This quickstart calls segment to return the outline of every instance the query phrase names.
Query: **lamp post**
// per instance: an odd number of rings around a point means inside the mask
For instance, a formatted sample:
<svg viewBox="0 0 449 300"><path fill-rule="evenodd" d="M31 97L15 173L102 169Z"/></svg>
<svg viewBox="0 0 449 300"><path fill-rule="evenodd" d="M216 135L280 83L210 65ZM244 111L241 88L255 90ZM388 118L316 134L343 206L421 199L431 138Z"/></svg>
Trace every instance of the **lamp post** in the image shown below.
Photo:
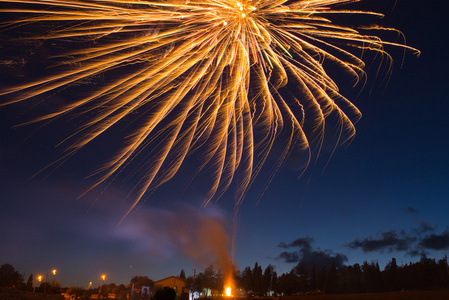
<svg viewBox="0 0 449 300"><path fill-rule="evenodd" d="M33 290L33 294L35 292L35 288L36 288L37 281L41 282L42 280L42 275L38 275L36 280L35 281Z"/></svg>
<svg viewBox="0 0 449 300"><path fill-rule="evenodd" d="M99 291L99 295L101 298L101 294L102 284L106 277L107 276L103 274L102 276L101 274L101 279Z"/></svg>
<svg viewBox="0 0 449 300"><path fill-rule="evenodd" d="M44 289L44 296L46 293L47 286L48 280L48 274L47 272L46 277ZM55 269L54 269L50 272L54 275L56 275L57 270Z"/></svg>

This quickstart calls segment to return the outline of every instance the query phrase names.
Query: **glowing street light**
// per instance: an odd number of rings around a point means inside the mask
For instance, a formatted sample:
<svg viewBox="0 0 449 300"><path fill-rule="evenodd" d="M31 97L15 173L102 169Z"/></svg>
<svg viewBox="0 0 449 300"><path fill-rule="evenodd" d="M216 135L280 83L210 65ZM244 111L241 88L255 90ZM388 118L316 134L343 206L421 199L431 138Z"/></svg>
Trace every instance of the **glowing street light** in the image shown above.
<svg viewBox="0 0 449 300"><path fill-rule="evenodd" d="M34 284L33 293L35 292L35 286L36 288L37 281L42 282L42 275L38 275L36 279Z"/></svg>
<svg viewBox="0 0 449 300"><path fill-rule="evenodd" d="M44 294L46 294L47 285L48 279L48 274L47 272L46 277L44 290ZM54 270L51 270L51 273L54 275L56 275L57 270L56 269L52 269Z"/></svg>
<svg viewBox="0 0 449 300"><path fill-rule="evenodd" d="M102 284L106 277L107 276L103 274L102 276L101 274L101 279L99 293L100 295L101 293Z"/></svg>

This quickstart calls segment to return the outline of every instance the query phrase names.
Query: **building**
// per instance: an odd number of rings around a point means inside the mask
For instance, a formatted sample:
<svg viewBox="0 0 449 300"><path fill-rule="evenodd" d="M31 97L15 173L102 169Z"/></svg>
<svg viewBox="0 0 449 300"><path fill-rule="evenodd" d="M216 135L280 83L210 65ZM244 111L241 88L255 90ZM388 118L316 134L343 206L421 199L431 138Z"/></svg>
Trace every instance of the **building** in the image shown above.
<svg viewBox="0 0 449 300"><path fill-rule="evenodd" d="M154 284L155 290L159 288L168 287L172 288L176 291L178 295L180 295L184 293L188 293L189 291L188 286L187 288L185 279L180 278L176 276L172 276L165 278L155 282Z"/></svg>

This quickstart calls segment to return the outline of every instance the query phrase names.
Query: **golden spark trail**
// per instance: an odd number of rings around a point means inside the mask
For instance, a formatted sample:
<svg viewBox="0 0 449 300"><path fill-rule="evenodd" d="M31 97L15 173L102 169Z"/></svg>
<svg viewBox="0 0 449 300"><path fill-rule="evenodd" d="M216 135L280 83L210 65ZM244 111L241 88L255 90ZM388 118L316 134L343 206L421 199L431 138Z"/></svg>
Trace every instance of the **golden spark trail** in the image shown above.
<svg viewBox="0 0 449 300"><path fill-rule="evenodd" d="M15 38L15 42L50 41L67 45L53 58L52 73L37 80L1 90L0 97L2 106L24 101L33 101L101 76L106 79L92 90L90 95L81 95L70 103L58 107L34 121L42 121L65 115L89 116L63 143L70 143L65 154L58 163L69 157L114 126L121 126L126 119L139 119L126 138L126 143L111 161L97 172L102 175L95 187L118 175L136 159L142 159L141 165L130 175L138 178L131 210L144 196L172 178L191 153L201 151L203 159L196 172L211 167L213 183L203 204L222 194L235 180L234 175L239 173L236 206L240 204L252 181L260 171L281 132L289 131L275 166L277 170L295 146L308 150L313 140L318 142L318 149L324 137L326 122L331 116L338 119L339 144L346 142L355 134L354 123L361 117L358 109L340 93L337 85L326 71L324 64L330 62L356 84L365 80L363 57L368 53L378 54L386 59L388 69L391 65L391 58L384 48L385 45L407 49L419 54L418 50L399 43L384 41L377 35L368 33L394 30L377 26L351 27L335 24L332 17L360 16L383 17L380 13L344 9L345 5L359 0L171 0L149 1L109 0L0 0L0 14L9 18L0 25L1 32L26 28L31 35ZM304 129L305 123L312 124L312 131L306 135Z"/></svg>

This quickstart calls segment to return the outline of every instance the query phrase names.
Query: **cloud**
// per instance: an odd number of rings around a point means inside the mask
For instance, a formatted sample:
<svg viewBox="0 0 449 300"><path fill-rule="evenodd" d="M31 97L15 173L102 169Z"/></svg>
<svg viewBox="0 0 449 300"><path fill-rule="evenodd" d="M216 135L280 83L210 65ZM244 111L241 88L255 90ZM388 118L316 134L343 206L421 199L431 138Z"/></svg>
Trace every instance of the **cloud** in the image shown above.
<svg viewBox="0 0 449 300"><path fill-rule="evenodd" d="M372 236L362 239L357 239L345 245L347 247L351 249L360 249L364 252L373 252L377 251L381 252L386 251L390 252L395 251L406 251L407 255L414 257L430 254L427 250L445 250L449 249L449 229L440 234L434 233L438 227L427 222L421 222L418 228L412 228L408 234L405 230L401 230L399 234L394 230L383 232L380 233L380 237L374 238Z"/></svg>
<svg viewBox="0 0 449 300"><path fill-rule="evenodd" d="M407 252L407 253L409 256L414 257L423 256L423 255L427 256L429 253L423 250L422 250L415 248Z"/></svg>
<svg viewBox="0 0 449 300"><path fill-rule="evenodd" d="M300 256L299 256L298 252L289 252L283 251L279 256L279 258L284 260L285 262L290 263L296 263L300 260Z"/></svg>
<svg viewBox="0 0 449 300"><path fill-rule="evenodd" d="M447 230L440 234L433 234L427 235L419 242L419 246L420 246L426 249L437 250L444 250L449 249L449 231Z"/></svg>
<svg viewBox="0 0 449 300"><path fill-rule="evenodd" d="M301 252L302 256L295 268L296 269L303 267L310 270L316 263L318 268L326 267L330 267L333 263L337 268L343 266L344 262L348 261L348 257L346 255L339 253L334 253L330 250L324 250L326 251L321 251Z"/></svg>
<svg viewBox="0 0 449 300"><path fill-rule="evenodd" d="M279 247L283 248L287 248L298 247L302 249L306 249L310 250L311 248L311 243L313 242L313 238L311 237L303 237L305 238L300 238L288 244L284 243L280 243L279 246Z"/></svg>
<svg viewBox="0 0 449 300"><path fill-rule="evenodd" d="M352 249L361 249L365 252L383 251L386 250L390 252L394 250L398 251L402 251L409 250L412 245L416 240L416 238L408 235L403 231L400 233L401 237L393 230L381 233L381 237L377 238L369 237L362 239L357 239L345 245Z"/></svg>
<svg viewBox="0 0 449 300"><path fill-rule="evenodd" d="M407 213L411 214L416 215L419 213L417 209L413 207L409 207L411 206L403 208L401 209Z"/></svg>
<svg viewBox="0 0 449 300"><path fill-rule="evenodd" d="M316 263L318 268L329 267L333 264L337 267L341 267L348 259L346 255L339 253L334 253L330 250L319 250L321 249L313 250L311 243L313 242L313 238L309 237L300 238L290 243L283 243L279 244L279 247L284 248L299 248L298 250L289 252L285 251L280 254L277 258L289 263L296 263L295 269L299 269L303 267L309 270L311 270Z"/></svg>
<svg viewBox="0 0 449 300"><path fill-rule="evenodd" d="M418 229L420 233L432 232L436 230L436 226L434 226L427 222L421 222L420 225L419 229Z"/></svg>
<svg viewBox="0 0 449 300"><path fill-rule="evenodd" d="M420 222L419 226L416 228L412 228L410 231L410 235L417 237L417 239L422 239L422 238L424 234L428 234L436 231L437 229L437 225L432 225L431 223L422 221L424 222Z"/></svg>

